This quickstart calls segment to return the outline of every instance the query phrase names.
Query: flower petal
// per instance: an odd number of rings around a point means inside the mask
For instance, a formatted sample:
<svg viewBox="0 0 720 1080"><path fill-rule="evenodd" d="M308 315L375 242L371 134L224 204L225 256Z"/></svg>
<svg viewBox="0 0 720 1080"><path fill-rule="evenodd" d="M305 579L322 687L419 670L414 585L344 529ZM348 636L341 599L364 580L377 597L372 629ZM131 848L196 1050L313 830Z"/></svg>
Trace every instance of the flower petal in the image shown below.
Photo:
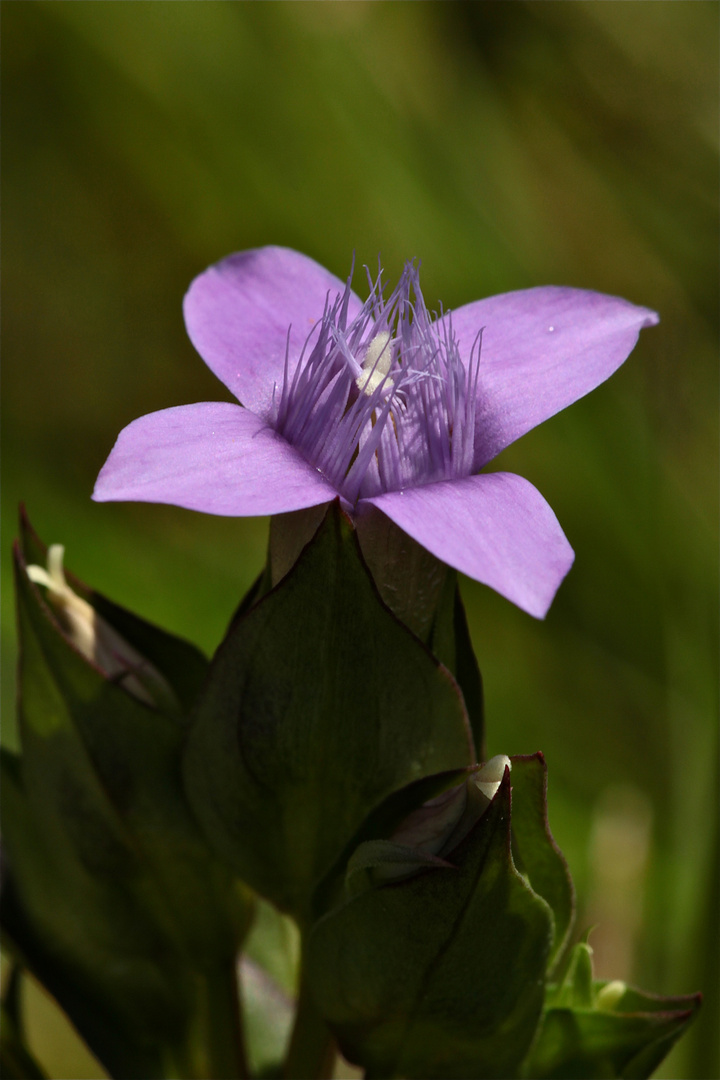
<svg viewBox="0 0 720 1080"><path fill-rule="evenodd" d="M338 494L284 439L251 412L231 403L200 403L162 410L136 419L122 431L97 480L93 496L96 501L134 501L167 503L207 513L230 516L251 516L281 513L329 502Z"/></svg>
<svg viewBox="0 0 720 1080"><path fill-rule="evenodd" d="M615 297L584 290L551 286L507 293L471 303L450 313L462 358L466 364L478 333L482 329L476 422L475 469L480 468L514 440L598 386L621 365L633 349L641 329L656 324L659 320L655 312Z"/></svg>
<svg viewBox="0 0 720 1080"><path fill-rule="evenodd" d="M345 283L310 258L290 249L271 246L237 253L210 267L193 281L184 299L184 313L187 331L193 344L211 370L247 408L267 418L271 405L274 386L281 390L289 328L289 355L292 371L313 325L322 317L327 294L333 299L345 290ZM348 315L352 319L360 310L363 304L351 293Z"/></svg>
<svg viewBox="0 0 720 1080"><path fill-rule="evenodd" d="M573 562L574 554L551 508L534 486L522 477L508 473L492 473L436 483L412 489L384 493L364 500L378 508L400 528L442 561L492 588L534 616L544 617L560 584Z"/></svg>

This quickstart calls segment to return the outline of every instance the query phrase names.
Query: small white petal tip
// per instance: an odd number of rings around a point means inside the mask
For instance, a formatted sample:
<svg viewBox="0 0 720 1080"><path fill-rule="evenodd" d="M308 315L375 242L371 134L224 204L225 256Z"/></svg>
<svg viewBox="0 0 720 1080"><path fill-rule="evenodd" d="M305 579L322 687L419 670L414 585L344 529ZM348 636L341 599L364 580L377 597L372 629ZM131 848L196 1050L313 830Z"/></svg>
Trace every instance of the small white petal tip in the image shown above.
<svg viewBox="0 0 720 1080"><path fill-rule="evenodd" d="M75 647L85 658L98 666L108 679L121 681L126 690L139 700L149 705L161 704L174 710L178 707L174 692L159 671L124 639L95 609L91 604L68 585L63 568L64 545L54 544L47 549L47 569L35 564L27 565L27 575L31 581L47 589L47 598L54 610L61 628Z"/></svg>
<svg viewBox="0 0 720 1080"><path fill-rule="evenodd" d="M488 799L492 799L496 793L502 781L506 767L511 770L512 766L510 759L507 755L496 755L483 765L475 775L474 780L477 787Z"/></svg>

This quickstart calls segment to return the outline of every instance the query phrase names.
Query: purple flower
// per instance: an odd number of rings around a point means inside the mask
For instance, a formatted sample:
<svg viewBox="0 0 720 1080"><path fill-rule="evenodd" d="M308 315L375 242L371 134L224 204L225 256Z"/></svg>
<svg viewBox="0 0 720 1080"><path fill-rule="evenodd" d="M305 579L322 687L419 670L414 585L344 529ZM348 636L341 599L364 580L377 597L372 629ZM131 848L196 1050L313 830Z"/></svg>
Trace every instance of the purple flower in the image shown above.
<svg viewBox="0 0 720 1080"><path fill-rule="evenodd" d="M242 403L187 404L140 417L123 430L97 481L94 499L163 502L218 515L272 515L327 503L339 496L344 508L356 519L373 506L439 559L490 586L535 616L543 617L574 555L549 505L529 482L511 473L478 473L507 445L605 380L629 356L641 328L657 323L656 313L613 297L572 288L541 287L480 300L432 319L424 303L415 266L408 262L394 291L386 298L379 274L364 305L350 288L305 255L287 249L268 247L232 255L195 278L185 298L184 311L189 337L209 367Z"/></svg>

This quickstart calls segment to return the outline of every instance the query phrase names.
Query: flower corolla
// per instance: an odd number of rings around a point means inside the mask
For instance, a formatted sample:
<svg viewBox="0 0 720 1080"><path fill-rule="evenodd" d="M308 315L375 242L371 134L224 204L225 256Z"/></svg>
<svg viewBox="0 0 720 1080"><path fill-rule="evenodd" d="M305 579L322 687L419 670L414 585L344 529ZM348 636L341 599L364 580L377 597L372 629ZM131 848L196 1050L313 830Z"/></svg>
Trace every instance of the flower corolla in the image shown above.
<svg viewBox="0 0 720 1080"><path fill-rule="evenodd" d="M268 247L232 255L194 280L185 298L184 311L189 336L206 363L242 403L194 403L140 417L123 430L95 485L94 499L165 502L204 512L230 516L273 515L320 506L337 498L355 520L376 510L443 562L488 585L537 617L544 616L574 554L550 507L534 486L515 474L480 472L505 446L603 381L627 358L642 328L658 322L655 313L615 297L569 288L545 287L504 294L432 316L423 299L416 266L408 262L395 289L386 297L380 272L366 301L308 257L288 249Z"/></svg>

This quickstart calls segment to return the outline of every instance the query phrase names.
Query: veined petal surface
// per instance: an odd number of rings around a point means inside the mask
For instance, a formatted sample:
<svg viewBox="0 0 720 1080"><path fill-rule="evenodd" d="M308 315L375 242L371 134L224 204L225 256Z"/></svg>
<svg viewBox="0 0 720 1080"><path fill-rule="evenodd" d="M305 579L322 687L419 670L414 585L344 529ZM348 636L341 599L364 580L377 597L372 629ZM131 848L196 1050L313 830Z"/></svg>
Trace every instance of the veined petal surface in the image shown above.
<svg viewBox="0 0 720 1080"><path fill-rule="evenodd" d="M442 561L494 589L535 617L544 617L561 582L572 565L574 554L551 508L543 497L529 481L511 473L493 473L440 482L405 490L388 492L363 500L378 508L400 528Z"/></svg>
<svg viewBox="0 0 720 1080"><path fill-rule="evenodd" d="M193 281L184 299L184 314L187 331L194 346L210 369L247 408L266 419L270 413L275 385L278 396L282 387L287 346L291 375L312 328L322 316L328 294L332 300L346 289L345 283L307 256L290 249L270 246L234 254L210 267ZM362 307L361 302L353 292L349 299L348 315L352 320Z"/></svg>
<svg viewBox="0 0 720 1080"><path fill-rule="evenodd" d="M475 429L475 469L479 469L513 441L598 386L622 364L636 344L640 330L658 323L657 313L616 297L574 288L548 286L507 293L470 303L450 313L461 356L466 363L480 329L482 336Z"/></svg>
<svg viewBox="0 0 720 1080"><path fill-rule="evenodd" d="M207 513L226 516L270 515L318 505L336 498L336 490L283 439L260 418L240 406L229 403L197 403L151 413L132 422L121 433L98 478L93 495L96 501L135 501L167 503Z"/></svg>

